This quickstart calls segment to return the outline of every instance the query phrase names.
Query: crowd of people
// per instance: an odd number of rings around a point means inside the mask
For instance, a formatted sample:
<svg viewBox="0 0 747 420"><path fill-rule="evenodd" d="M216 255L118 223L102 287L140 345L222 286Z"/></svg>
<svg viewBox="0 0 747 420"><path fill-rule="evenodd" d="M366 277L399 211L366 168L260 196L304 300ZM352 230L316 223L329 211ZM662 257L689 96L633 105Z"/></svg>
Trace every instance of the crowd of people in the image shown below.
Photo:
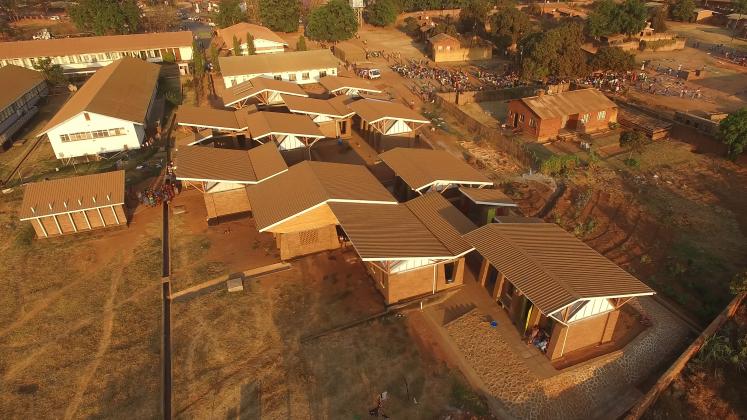
<svg viewBox="0 0 747 420"><path fill-rule="evenodd" d="M504 74L501 74L494 72L485 71L478 68L473 74L481 83L480 90L489 89L501 89L522 86L527 84L521 80L519 74L514 72L508 72Z"/></svg>
<svg viewBox="0 0 747 420"><path fill-rule="evenodd" d="M464 71L439 67L431 66L428 61L421 61L409 60L409 61L392 65L391 69L407 79L429 80L428 79L437 81L441 86L441 90L445 92L452 91L465 91L478 89L470 81L468 73Z"/></svg>
<svg viewBox="0 0 747 420"><path fill-rule="evenodd" d="M173 162L170 162L167 166L164 181L160 186L146 188L143 190L136 193L138 203L148 207L153 207L161 205L163 203L171 201L176 195L180 193L181 187L180 183L176 179Z"/></svg>

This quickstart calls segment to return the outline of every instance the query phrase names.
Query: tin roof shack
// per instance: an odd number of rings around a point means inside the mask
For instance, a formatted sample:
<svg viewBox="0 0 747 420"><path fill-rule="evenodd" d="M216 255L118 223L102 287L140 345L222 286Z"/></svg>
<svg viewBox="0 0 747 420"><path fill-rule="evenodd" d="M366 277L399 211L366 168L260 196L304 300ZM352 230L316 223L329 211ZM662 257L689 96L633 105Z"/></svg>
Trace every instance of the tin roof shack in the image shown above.
<svg viewBox="0 0 747 420"><path fill-rule="evenodd" d="M236 109L240 109L248 105L267 106L283 105L284 103L282 95L304 97L308 97L308 94L296 83L262 77L258 77L238 84L227 89L223 97L223 102L226 107L232 107Z"/></svg>
<svg viewBox="0 0 747 420"><path fill-rule="evenodd" d="M354 125L358 128L362 135L375 150L379 151L400 145L404 142L409 145L411 139L416 137L417 132L423 125L431 123L426 117L400 103L369 99L362 99L348 104L350 109L356 113L354 117Z"/></svg>
<svg viewBox="0 0 747 420"><path fill-rule="evenodd" d="M444 193L448 190L460 187L472 187L479 188L490 187L494 184L490 179L465 162L443 150L420 149L410 148L395 148L379 155L382 161L393 171L395 176L394 189L395 195L403 201L422 195L430 191L436 191ZM458 197L459 193L454 190L455 194L445 194L451 197Z"/></svg>
<svg viewBox="0 0 747 420"><path fill-rule="evenodd" d="M261 54L280 53L284 52L288 44L279 36L270 29L266 27L245 22L241 22L225 28L217 30L217 34L223 48L233 50L233 41L234 37L240 42L241 55L247 55L248 51L247 37L247 33L252 35L255 54Z"/></svg>
<svg viewBox="0 0 747 420"><path fill-rule="evenodd" d="M458 38L445 33L441 33L428 38L428 50L433 61L437 63L442 62L475 61L473 60L490 60L492 57L492 50L493 46L487 41L475 36L465 39Z"/></svg>
<svg viewBox="0 0 747 420"><path fill-rule="evenodd" d="M339 202L331 203L330 208L339 222L345 240L350 242L374 281L375 286L383 295L387 304L393 304L430 295L462 285L465 265L465 255L474 250L461 236L474 229L475 225L438 193L432 192L403 204L389 205L379 204L367 205Z"/></svg>
<svg viewBox="0 0 747 420"><path fill-rule="evenodd" d="M248 150L238 150L196 146L185 146L177 149L175 159L175 177L189 187L193 187L202 192L207 210L207 219L211 220L222 216L252 211L245 186L258 184L287 171L288 167L274 144L266 143Z"/></svg>
<svg viewBox="0 0 747 420"><path fill-rule="evenodd" d="M118 171L37 182L26 185L20 212L20 220L30 222L34 228L38 239L110 227L127 225L127 218L125 210L125 171Z"/></svg>
<svg viewBox="0 0 747 420"><path fill-rule="evenodd" d="M611 123L617 122L618 107L601 92L590 88L551 94L541 94L537 96L511 100L508 107L507 125L521 132L528 137L541 142L545 142L557 138L561 131L567 131L585 134L608 130Z"/></svg>
<svg viewBox="0 0 747 420"><path fill-rule="evenodd" d="M273 232L282 259L287 260L299 256L339 248L341 244L337 229L338 220L330 208L330 204L340 202L369 206L375 204L396 205L397 201L391 195L364 166L313 161L305 161L290 167L287 171L258 184L246 188L257 229L261 232Z"/></svg>
<svg viewBox="0 0 747 420"><path fill-rule="evenodd" d="M316 99L304 97L292 96L283 96L283 100L289 111L297 114L309 116L318 127L324 136L328 138L350 138L352 135L352 118L355 113L348 108L346 104L350 97L346 95L332 97L328 99Z"/></svg>
<svg viewBox="0 0 747 420"><path fill-rule="evenodd" d="M650 288L558 226L547 223L495 223L484 226L466 234L464 238L484 258L478 280L504 308L523 336L542 331L549 339L545 338L546 354L550 360L555 361L576 351L586 350L617 340L616 328L621 307L634 297L655 294Z"/></svg>
<svg viewBox="0 0 747 420"><path fill-rule="evenodd" d="M11 145L14 136L38 111L37 103L43 98L47 96L49 91L47 83L44 77L40 72L13 65L6 65L0 69L0 152Z"/></svg>
<svg viewBox="0 0 747 420"><path fill-rule="evenodd" d="M146 135L146 131L151 122L161 118L153 115L160 68L157 64L148 63L136 58L123 58L99 70L67 101L42 130L40 135L47 135L58 159L71 158L137 149L141 147Z"/></svg>

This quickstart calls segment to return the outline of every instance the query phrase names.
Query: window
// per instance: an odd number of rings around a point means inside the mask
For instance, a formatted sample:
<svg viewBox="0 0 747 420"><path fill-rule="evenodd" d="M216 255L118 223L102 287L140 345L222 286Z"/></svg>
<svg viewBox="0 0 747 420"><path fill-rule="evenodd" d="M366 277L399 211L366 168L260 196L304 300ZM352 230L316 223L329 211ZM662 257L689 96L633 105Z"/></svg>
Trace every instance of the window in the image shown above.
<svg viewBox="0 0 747 420"><path fill-rule="evenodd" d="M309 78L309 73L307 72L303 72L301 75L302 80L308 80Z"/></svg>
<svg viewBox="0 0 747 420"><path fill-rule="evenodd" d="M529 119L529 126L531 127L535 127L535 123L536 124L534 119L533 117Z"/></svg>
<svg viewBox="0 0 747 420"><path fill-rule="evenodd" d="M90 117L89 113L86 112L82 115L84 115L84 119L87 121L90 121Z"/></svg>
<svg viewBox="0 0 747 420"><path fill-rule="evenodd" d="M449 263L444 264L445 281L448 285L449 284L453 283L455 279L455 262L451 262Z"/></svg>
<svg viewBox="0 0 747 420"><path fill-rule="evenodd" d="M106 52L105 55L106 59L111 60L112 58L112 53L108 52Z"/></svg>
<svg viewBox="0 0 747 420"><path fill-rule="evenodd" d="M437 46L437 50L440 51L444 50L443 49L443 47L444 46L441 45Z"/></svg>
<svg viewBox="0 0 747 420"><path fill-rule="evenodd" d="M292 81L296 81L296 74L294 73L290 73L289 75L289 79L287 80Z"/></svg>
<svg viewBox="0 0 747 420"><path fill-rule="evenodd" d="M583 114L580 120L581 120L581 122L585 124L586 123L588 122L590 117L588 113L584 114Z"/></svg>
<svg viewBox="0 0 747 420"><path fill-rule="evenodd" d="M280 75L275 75L274 78L276 80L282 80L282 76Z"/></svg>
<svg viewBox="0 0 747 420"><path fill-rule="evenodd" d="M598 112L598 117L597 115L598 120L604 120L606 117L606 111L603 110Z"/></svg>
<svg viewBox="0 0 747 420"><path fill-rule="evenodd" d="M323 70L321 71L320 72L320 77L324 77L327 76L327 71Z"/></svg>
<svg viewBox="0 0 747 420"><path fill-rule="evenodd" d="M524 122L524 114L519 114L519 120L520 122Z"/></svg>
<svg viewBox="0 0 747 420"><path fill-rule="evenodd" d="M66 142L95 139L111 137L118 136L126 134L125 128L113 128L115 129L97 130L86 132L80 132L76 133L64 134L60 135L60 139L62 142Z"/></svg>
<svg viewBox="0 0 747 420"><path fill-rule="evenodd" d="M447 51L451 51L451 46L449 45L447 45L446 48Z"/></svg>

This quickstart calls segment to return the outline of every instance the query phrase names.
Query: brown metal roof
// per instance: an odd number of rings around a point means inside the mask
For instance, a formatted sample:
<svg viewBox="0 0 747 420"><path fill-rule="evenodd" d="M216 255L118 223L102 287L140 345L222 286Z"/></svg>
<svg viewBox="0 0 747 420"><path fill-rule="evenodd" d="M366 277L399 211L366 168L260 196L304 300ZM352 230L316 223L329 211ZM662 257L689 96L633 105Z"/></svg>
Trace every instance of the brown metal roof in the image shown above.
<svg viewBox="0 0 747 420"><path fill-rule="evenodd" d="M333 93L343 89L348 89L352 88L358 90L362 90L377 93L383 92L370 81L363 79L328 75L320 78L319 82L328 92Z"/></svg>
<svg viewBox="0 0 747 420"><path fill-rule="evenodd" d="M22 219L34 218L80 210L123 204L125 199L125 170L44 181L27 184L25 188L23 201L19 216Z"/></svg>
<svg viewBox="0 0 747 420"><path fill-rule="evenodd" d="M234 35L242 44L246 43L246 34L250 33L255 40L264 40L287 45L285 41L273 31L266 27L245 22L241 22L231 26L217 30L217 34L223 41L227 47L232 48Z"/></svg>
<svg viewBox="0 0 747 420"><path fill-rule="evenodd" d="M338 98L342 97L334 97L330 99L318 99L283 95L283 100L286 106L291 112L313 115L322 115L334 118L345 118L354 115L353 111L349 109Z"/></svg>
<svg viewBox="0 0 747 420"><path fill-rule="evenodd" d="M489 188L476 188L460 187L459 191L476 204L506 206L516 206L513 200L500 190Z"/></svg>
<svg viewBox="0 0 747 420"><path fill-rule="evenodd" d="M460 255L475 249L461 237L463 235L477 228L477 226L438 192L430 192L404 203L410 210L450 251L452 255Z"/></svg>
<svg viewBox="0 0 747 420"><path fill-rule="evenodd" d="M347 106L361 117L365 122L372 123L385 119L396 119L421 123L429 123L428 119L401 103L369 99L362 99L351 103Z"/></svg>
<svg viewBox="0 0 747 420"><path fill-rule="evenodd" d="M267 178L287 170L287 166L274 143L269 142L247 151L243 150L225 149L212 147L192 146L180 147L175 155L175 172L178 179L206 181L222 181L251 184L257 183Z"/></svg>
<svg viewBox="0 0 747 420"><path fill-rule="evenodd" d="M241 131L247 128L244 117L245 111L231 111L205 107L199 107L187 105L180 105L177 111L177 123L181 125L186 125L200 127L208 127L218 129L237 131Z"/></svg>
<svg viewBox="0 0 747 420"><path fill-rule="evenodd" d="M545 314L549 315L581 299L599 297L617 297L654 294L650 288L575 237L554 224L547 223L487 224L463 236L469 243L513 284L535 305Z"/></svg>
<svg viewBox="0 0 747 420"><path fill-rule="evenodd" d="M240 56L220 57L219 62L222 76L230 76L301 71L317 69L337 68L339 62L328 49L318 49L305 51L285 52L281 54L261 54L246 56Z"/></svg>
<svg viewBox="0 0 747 420"><path fill-rule="evenodd" d="M602 93L596 89L590 88L572 91L568 91L555 94L547 94L519 99L539 117L543 119L561 118L563 116L594 112L618 107L615 103L610 100Z"/></svg>
<svg viewBox="0 0 747 420"><path fill-rule="evenodd" d="M239 102L248 99L265 92L273 92L304 97L309 96L298 84L290 82L263 77L257 77L238 84L227 89L223 97L224 103L227 107Z"/></svg>
<svg viewBox="0 0 747 420"><path fill-rule="evenodd" d="M191 47L192 43L192 31L181 31L179 32L169 32L123 35L49 39L50 40L35 40L8 42L0 42L0 59L65 56L76 54L134 51L146 49L159 49L164 48Z"/></svg>
<svg viewBox="0 0 747 420"><path fill-rule="evenodd" d="M41 132L44 133L84 111L129 121L140 124L144 124L158 81L160 66L135 58L128 57L118 60L96 72L63 106L47 124Z"/></svg>
<svg viewBox="0 0 747 420"><path fill-rule="evenodd" d="M400 204L395 205L346 203L334 202L329 205L359 256L366 260L384 260L418 258L448 258L454 255L406 205Z"/></svg>
<svg viewBox="0 0 747 420"><path fill-rule="evenodd" d="M319 205L331 201L383 202L396 203L394 198L364 166L346 164L311 161L305 161L291 167L285 172L256 185L246 187L257 227L261 231Z"/></svg>
<svg viewBox="0 0 747 420"><path fill-rule="evenodd" d="M309 116L287 113L262 111L249 114L245 116L246 124L253 139L261 139L272 134L289 134L306 137L319 138L324 137L319 128L312 120Z"/></svg>
<svg viewBox="0 0 747 420"><path fill-rule="evenodd" d="M0 69L0 111L14 103L24 95L38 85L45 82L44 75L40 72L22 67L13 65L6 65Z"/></svg>
<svg viewBox="0 0 747 420"><path fill-rule="evenodd" d="M428 186L437 181L448 182L455 184L478 184L491 185L492 181L465 162L445 151L441 150L406 148L394 148L378 156L406 183L414 190L418 190Z"/></svg>

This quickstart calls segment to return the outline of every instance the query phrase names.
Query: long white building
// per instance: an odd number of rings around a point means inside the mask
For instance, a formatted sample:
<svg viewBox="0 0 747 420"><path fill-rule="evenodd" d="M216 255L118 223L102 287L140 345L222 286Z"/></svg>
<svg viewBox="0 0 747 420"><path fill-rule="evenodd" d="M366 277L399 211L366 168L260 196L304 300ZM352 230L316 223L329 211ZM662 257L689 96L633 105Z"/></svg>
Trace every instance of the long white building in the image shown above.
<svg viewBox="0 0 747 420"><path fill-rule="evenodd" d="M46 81L41 73L12 65L0 68L0 151L11 144L14 136L38 111L37 103L48 94L48 86Z"/></svg>
<svg viewBox="0 0 747 420"><path fill-rule="evenodd" d="M91 156L140 148L145 138L146 129L152 118L152 112L158 84L159 66L133 58L124 58L96 72L68 101L46 125L40 135L46 134L58 159L66 159L84 156Z"/></svg>
<svg viewBox="0 0 747 420"><path fill-rule="evenodd" d="M164 61L164 57L173 58L178 65L182 74L189 74L189 64L192 60L192 33L188 31L174 32L105 36L20 41L0 43L0 67L11 64L31 69L38 60L49 57L53 63L61 65L66 73L92 73L104 66L108 65L121 58L134 57L155 63Z"/></svg>
<svg viewBox="0 0 747 420"><path fill-rule="evenodd" d="M264 77L293 82L299 84L318 83L320 78L331 75L336 77L339 63L338 59L327 49L290 52L279 54L267 54L244 56L220 57L219 62L224 84L227 88L257 77Z"/></svg>

